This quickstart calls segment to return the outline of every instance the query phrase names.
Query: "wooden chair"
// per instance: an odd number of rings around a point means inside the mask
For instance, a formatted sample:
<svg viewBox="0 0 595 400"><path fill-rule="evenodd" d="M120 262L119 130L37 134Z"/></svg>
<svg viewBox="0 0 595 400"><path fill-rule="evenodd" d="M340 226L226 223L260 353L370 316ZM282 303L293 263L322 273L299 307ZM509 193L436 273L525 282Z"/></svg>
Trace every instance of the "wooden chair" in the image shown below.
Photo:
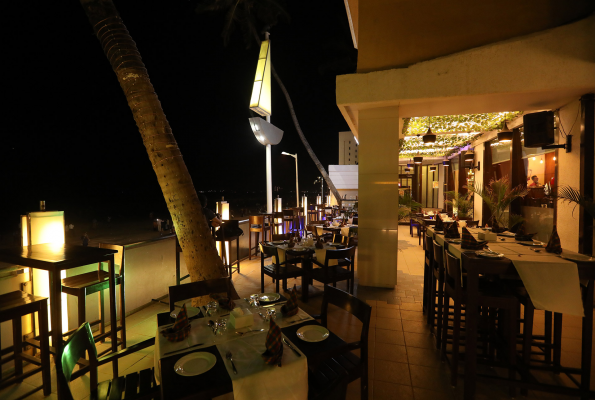
<svg viewBox="0 0 595 400"><path fill-rule="evenodd" d="M264 241L268 239L266 239L266 233L269 227L265 223L263 216L250 216L249 219L249 260L251 260L252 254L252 250L256 249L254 255L256 256L258 252L258 243L260 242L259 237L262 233L262 239L260 239ZM256 234L255 247L252 247L252 234L254 233Z"/></svg>
<svg viewBox="0 0 595 400"><path fill-rule="evenodd" d="M323 326L327 327L328 319L328 305L332 304L352 314L363 324L359 341L346 344L326 353L321 353L319 357L312 361L312 368L309 374L309 386L315 389L320 388L321 391L332 384L335 379L342 374L346 374L350 383L361 378L361 400L368 400L368 333L372 308L363 301L345 292L333 287L325 286L320 319ZM355 356L352 351L360 348L360 357Z"/></svg>
<svg viewBox="0 0 595 400"><path fill-rule="evenodd" d="M308 207L307 220L309 224L311 222L309 221L314 221L319 219L318 216L318 212L315 205L309 205Z"/></svg>
<svg viewBox="0 0 595 400"><path fill-rule="evenodd" d="M88 323L92 326L99 323L99 333L95 338L95 342L102 341L111 334L105 331L104 290L109 288L109 273L102 269L102 263L98 263L97 271L89 272L65 278L61 280L62 285L61 289L63 293L77 297L78 307L78 327L87 322L86 311L86 297L91 294L98 293L99 301L99 319ZM114 255L115 264L119 265L119 269L117 274L115 274L115 284L120 286L119 307L120 326L117 326L116 321L111 322L111 329L117 329L120 333L119 343L122 349L126 348L126 320L125 291L125 270L123 252L123 246L100 243L98 247L119 250ZM68 336L72 334L73 330L63 333L63 336ZM100 356L112 350L107 349L99 354Z"/></svg>
<svg viewBox="0 0 595 400"><path fill-rule="evenodd" d="M261 242L261 292L264 292L264 276L266 275L272 278L276 284L276 292L279 293L279 280L283 280L283 289L287 291L287 279L303 276L304 270L296 265L298 260L292 262L287 260L287 259L282 262L279 262L278 248L274 246L269 246ZM272 257L272 264L268 265L265 265L265 257ZM288 255L286 251L286 258Z"/></svg>
<svg viewBox="0 0 595 400"><path fill-rule="evenodd" d="M44 396L49 396L51 392L51 367L49 353L48 307L47 298L31 295L20 290L0 295L0 323L12 320L13 342L12 351L13 355L2 359L0 365L14 359L14 376L3 380L0 372L0 389L9 386L41 371L43 384L26 394L29 395L43 388ZM24 352L23 345L22 317L36 312L38 313L39 329L40 357L34 357ZM23 373L23 360L38 366ZM2 349L1 354L9 353L10 349Z"/></svg>
<svg viewBox="0 0 595 400"><path fill-rule="evenodd" d="M345 372L341 372L323 388L319 391L317 391L318 388L309 385L309 389L308 398L310 400L345 400L347 395L347 389L349 381L349 377Z"/></svg>
<svg viewBox="0 0 595 400"><path fill-rule="evenodd" d="M104 400L115 400L124 398L139 400L160 398L160 388L155 382L153 368L147 369L100 383L97 382L98 378L97 367L112 362L117 362L121 358L155 344L155 337L114 353L98 358L94 340L89 323L85 322L68 340L60 357L55 357L57 373L57 381L63 394L61 398L68 400L74 400L73 394L70 390L69 382L79 376L83 375L86 369L73 372L78 360L85 357L86 352L89 356L89 363L91 399Z"/></svg>
<svg viewBox="0 0 595 400"><path fill-rule="evenodd" d="M436 307L435 332L434 329L434 317L433 315L430 329L434 331L436 339L436 347L441 349L442 329L443 320L442 322L444 291L444 271L445 269L443 260L444 250L443 246L434 241L433 242L434 261L433 266L433 279L431 285L432 295L435 300ZM446 311L447 315L449 311L447 307ZM438 284L438 288L436 290L436 283Z"/></svg>
<svg viewBox="0 0 595 400"><path fill-rule="evenodd" d="M294 218L294 209L285 209L281 212L283 212L283 232L286 233L291 233L293 232L296 225Z"/></svg>
<svg viewBox="0 0 595 400"><path fill-rule="evenodd" d="M335 250L327 249L326 252L324 263L316 260L311 261L322 268L313 269L310 273L310 278L318 281L322 283L326 286L332 284L335 288L338 281L346 280L348 291L353 294L354 286L354 261L355 247L347 247L349 248ZM337 260L337 262L346 260L350 261L349 262L344 269L342 265L337 265L329 266L329 260Z"/></svg>
<svg viewBox="0 0 595 400"><path fill-rule="evenodd" d="M217 279L206 280L178 285L169 287L169 296L170 312L174 310L176 302L202 296L205 296L218 293L226 293L228 298L235 300L240 298L233 289L233 284L229 278L215 278Z"/></svg>
<svg viewBox="0 0 595 400"><path fill-rule="evenodd" d="M434 325L435 321L436 291L435 287L436 283L434 273L434 254L433 245L434 239L430 236L426 236L425 241L424 275L424 291L425 307L427 314L427 325Z"/></svg>
<svg viewBox="0 0 595 400"><path fill-rule="evenodd" d="M454 305L452 347L452 352L450 364L452 386L457 386L461 322L461 315L462 305L467 303L467 293L463 286L460 260L446 251L446 260L444 294L444 305L443 320L444 328L442 332L443 337L441 349L443 358L448 361L446 354L448 319L448 306L452 298ZM505 292L500 285L496 286L487 281L483 281L478 295L478 306L489 309L498 310L498 314L506 314L505 318L501 319L498 328L505 334L506 338L509 378L514 380L516 376L516 343L519 302L516 297ZM477 348L471 349L466 346L465 357L477 357ZM510 386L510 394L513 398L516 393L515 387Z"/></svg>

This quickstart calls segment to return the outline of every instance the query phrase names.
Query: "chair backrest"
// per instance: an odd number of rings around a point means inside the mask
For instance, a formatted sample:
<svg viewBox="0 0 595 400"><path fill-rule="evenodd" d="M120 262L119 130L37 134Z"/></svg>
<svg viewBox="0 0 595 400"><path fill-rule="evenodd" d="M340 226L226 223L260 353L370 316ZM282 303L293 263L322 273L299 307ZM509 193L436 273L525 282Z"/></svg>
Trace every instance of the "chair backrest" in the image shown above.
<svg viewBox="0 0 595 400"><path fill-rule="evenodd" d="M444 251L443 246L442 246L434 240L433 243L434 262L434 268L438 269L439 270L444 268L443 257Z"/></svg>
<svg viewBox="0 0 595 400"><path fill-rule="evenodd" d="M285 209L281 212L283 213L283 217L288 219L292 219L294 214L293 209Z"/></svg>
<svg viewBox="0 0 595 400"><path fill-rule="evenodd" d="M458 293L461 289L462 284L461 279L461 271L460 260L447 251L446 254L446 269L445 280L446 284L451 285Z"/></svg>
<svg viewBox="0 0 595 400"><path fill-rule="evenodd" d="M251 229L252 227L252 225L260 225L261 227L264 226L264 216L260 215L261 216L258 215L254 216L250 216L249 218L249 222Z"/></svg>
<svg viewBox="0 0 595 400"><path fill-rule="evenodd" d="M272 235L272 239L273 241L288 240L291 238L291 234L290 233L286 233L284 234L274 234Z"/></svg>
<svg viewBox="0 0 595 400"><path fill-rule="evenodd" d="M342 249L338 249L334 250L328 249L326 250L325 265L328 266L328 260L339 259L350 258L351 262L355 252L355 247L347 247L349 248Z"/></svg>
<svg viewBox="0 0 595 400"><path fill-rule="evenodd" d="M363 324L362 328L360 341L361 355L361 360L367 360L368 354L368 336L371 313L372 309L370 305L350 294L334 287L326 285L325 287L321 311L321 321L323 326L327 327L328 304L332 304L350 313L358 319Z"/></svg>
<svg viewBox="0 0 595 400"><path fill-rule="evenodd" d="M478 226L479 222L479 220L475 221L467 221L466 224L467 227L476 228Z"/></svg>
<svg viewBox="0 0 595 400"><path fill-rule="evenodd" d="M218 293L226 293L229 299L232 297L231 283L229 278L215 278L217 279L206 280L178 285L169 287L169 296L170 312L174 310L175 304L176 302L202 296Z"/></svg>
<svg viewBox="0 0 595 400"><path fill-rule="evenodd" d="M343 240L344 236L340 234L333 234L333 243L343 243Z"/></svg>
<svg viewBox="0 0 595 400"><path fill-rule="evenodd" d="M66 342L61 357L56 357L57 382L60 386L65 400L73 400L73 396L70 390L69 383L71 379L73 371L77 363L80 358L86 358L86 351L89 355L91 380L91 390L95 390L97 385L97 369L96 365L97 357L97 352L89 323L85 322L74 332Z"/></svg>
<svg viewBox="0 0 595 400"><path fill-rule="evenodd" d="M261 257L264 262L264 258L271 256L275 257L273 262L277 262L275 261L278 260L278 250L276 246L271 246L267 245L263 242L260 243L261 253Z"/></svg>

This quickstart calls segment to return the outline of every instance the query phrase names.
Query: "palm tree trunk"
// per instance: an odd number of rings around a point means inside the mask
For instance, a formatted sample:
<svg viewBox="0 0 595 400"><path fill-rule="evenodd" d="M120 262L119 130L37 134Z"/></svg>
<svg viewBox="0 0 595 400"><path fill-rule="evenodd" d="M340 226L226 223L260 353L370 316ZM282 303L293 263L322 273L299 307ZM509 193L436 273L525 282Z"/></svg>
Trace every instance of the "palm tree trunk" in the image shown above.
<svg viewBox="0 0 595 400"><path fill-rule="evenodd" d="M197 281L227 276L221 259L218 254L190 175L183 160L182 156L134 41L129 34L111 0L80 0L92 26L125 94L165 199L182 249L187 267L192 281Z"/></svg>
<svg viewBox="0 0 595 400"><path fill-rule="evenodd" d="M335 197L340 207L341 207L342 201L341 196L327 173L325 168L320 162L305 137L300 127L290 96L281 80L276 72L272 63L271 64L271 71L273 76L280 87L286 99L289 110L297 132L303 144L322 176L326 181L328 186Z"/></svg>

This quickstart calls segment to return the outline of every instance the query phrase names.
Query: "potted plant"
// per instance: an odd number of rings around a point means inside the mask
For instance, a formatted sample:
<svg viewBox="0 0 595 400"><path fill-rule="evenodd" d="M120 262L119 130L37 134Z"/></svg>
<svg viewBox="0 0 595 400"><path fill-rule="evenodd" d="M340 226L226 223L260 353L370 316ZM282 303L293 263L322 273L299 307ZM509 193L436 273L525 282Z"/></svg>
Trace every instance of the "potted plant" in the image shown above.
<svg viewBox="0 0 595 400"><path fill-rule="evenodd" d="M409 192L404 192L404 194L399 196L399 202L398 217L399 221L404 220L408 220L412 218L414 213L420 212L421 208L421 204L414 200ZM406 222L409 223L409 221Z"/></svg>
<svg viewBox="0 0 595 400"><path fill-rule="evenodd" d="M492 180L484 187L478 184L469 187L470 193L478 194L491 211L491 216L490 221L496 221L499 226L509 229L525 220L522 216L514 214L509 214L507 219L505 214L508 210L511 203L516 199L524 197L528 192L526 186L522 184L514 188L511 188L507 176L497 180Z"/></svg>
<svg viewBox="0 0 595 400"><path fill-rule="evenodd" d="M460 193L452 191L445 192L447 200L445 201L453 206L453 211L456 207L457 212L457 216L459 220L470 220L471 216L470 215L473 209L473 202L470 193L464 195Z"/></svg>

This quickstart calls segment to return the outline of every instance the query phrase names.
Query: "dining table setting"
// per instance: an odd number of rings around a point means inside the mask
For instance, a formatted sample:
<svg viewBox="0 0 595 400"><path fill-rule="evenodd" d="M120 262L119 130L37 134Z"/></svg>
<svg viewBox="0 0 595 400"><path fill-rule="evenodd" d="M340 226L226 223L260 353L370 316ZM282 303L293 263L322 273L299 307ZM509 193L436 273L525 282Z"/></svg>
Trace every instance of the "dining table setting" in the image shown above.
<svg viewBox="0 0 595 400"><path fill-rule="evenodd" d="M169 313L158 314L155 347L155 379L161 386L162 398L172 399L209 398L233 392L234 399L306 399L308 394L308 364L325 352L343 344L340 338L321 325L298 306L295 286L286 297L278 293L255 293L247 298L235 300L225 308L212 302L205 306L198 308L184 306Z"/></svg>
<svg viewBox="0 0 595 400"><path fill-rule="evenodd" d="M590 384L593 320L593 289L595 278L595 258L564 249L557 234L555 225L548 243L532 239L532 235L514 233L500 229L494 234L489 227L479 228L459 227L457 223L447 223L439 220L435 226L427 227L427 235L452 255L461 260L461 273L465 275L464 283L467 295L466 328L467 338L466 347L474 348L477 342L478 316L477 304L480 277L494 277L507 281L520 281L526 290L535 308L551 312L582 317L582 369L560 367L558 371L581 375L577 390L582 399L591 396ZM476 383L476 369L477 361L475 357L465 357L465 399L472 399ZM541 385L532 377L520 387L538 389ZM557 385L551 385L549 390L558 391ZM531 369L530 365L525 365L527 371Z"/></svg>

